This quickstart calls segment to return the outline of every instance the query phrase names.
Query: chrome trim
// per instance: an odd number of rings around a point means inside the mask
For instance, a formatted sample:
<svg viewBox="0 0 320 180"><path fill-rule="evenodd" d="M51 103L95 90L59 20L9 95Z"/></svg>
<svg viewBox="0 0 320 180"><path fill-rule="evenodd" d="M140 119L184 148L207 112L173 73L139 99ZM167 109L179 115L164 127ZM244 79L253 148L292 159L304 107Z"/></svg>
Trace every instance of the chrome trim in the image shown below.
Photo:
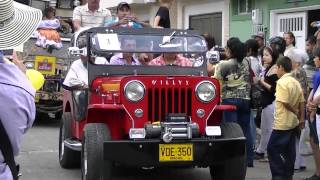
<svg viewBox="0 0 320 180"><path fill-rule="evenodd" d="M65 139L63 142L64 145L69 148L75 151L81 151L82 147L82 143L78 140L71 139L69 138L70 139Z"/></svg>

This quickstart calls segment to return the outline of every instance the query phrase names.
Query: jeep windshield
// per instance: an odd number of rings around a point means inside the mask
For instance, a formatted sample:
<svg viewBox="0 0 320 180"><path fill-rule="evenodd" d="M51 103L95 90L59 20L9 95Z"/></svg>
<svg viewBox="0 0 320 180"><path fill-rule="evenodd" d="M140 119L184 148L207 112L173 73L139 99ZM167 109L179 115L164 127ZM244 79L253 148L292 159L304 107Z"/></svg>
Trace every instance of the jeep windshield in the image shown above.
<svg viewBox="0 0 320 180"><path fill-rule="evenodd" d="M92 68L96 68L95 72L99 71L97 66L101 66L106 69L100 71L106 75L110 76L117 75L124 75L139 74L144 75L159 74L168 75L172 74L191 75L206 75L206 61L205 54L207 49L205 41L201 36L191 31L167 29L151 29L147 28L143 29L118 29L92 28L87 33L89 42L88 55L91 60Z"/></svg>

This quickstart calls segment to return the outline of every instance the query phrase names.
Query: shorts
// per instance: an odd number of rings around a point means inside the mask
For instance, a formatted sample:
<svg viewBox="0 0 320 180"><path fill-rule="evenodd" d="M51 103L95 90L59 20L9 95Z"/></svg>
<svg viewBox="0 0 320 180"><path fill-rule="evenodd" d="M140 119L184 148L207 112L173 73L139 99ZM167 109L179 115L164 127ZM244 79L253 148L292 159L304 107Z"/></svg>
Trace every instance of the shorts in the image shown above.
<svg viewBox="0 0 320 180"><path fill-rule="evenodd" d="M319 144L319 140L318 138L316 124L316 120L312 121L314 122L308 121L309 122L310 132L310 138L312 138L314 143L317 144Z"/></svg>

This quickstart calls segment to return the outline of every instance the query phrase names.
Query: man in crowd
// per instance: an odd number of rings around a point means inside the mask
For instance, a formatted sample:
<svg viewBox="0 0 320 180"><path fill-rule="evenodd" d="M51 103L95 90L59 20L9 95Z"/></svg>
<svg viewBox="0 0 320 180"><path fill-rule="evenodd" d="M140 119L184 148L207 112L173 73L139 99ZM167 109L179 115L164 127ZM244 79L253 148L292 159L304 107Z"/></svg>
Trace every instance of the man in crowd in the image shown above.
<svg viewBox="0 0 320 180"><path fill-rule="evenodd" d="M116 12L117 14L117 18L113 20L114 19L106 19L105 26L108 27L122 27L135 28L150 27L150 25L149 24L139 20L137 17L132 14L130 5L129 4L125 2L122 2L118 4Z"/></svg>
<svg viewBox="0 0 320 180"><path fill-rule="evenodd" d="M87 4L80 6L76 7L73 12L73 23L75 30L76 31L77 31L82 27L96 27L103 26L103 25L106 20L107 19L111 18L111 12L108 10L104 8L100 7L100 0L87 0Z"/></svg>

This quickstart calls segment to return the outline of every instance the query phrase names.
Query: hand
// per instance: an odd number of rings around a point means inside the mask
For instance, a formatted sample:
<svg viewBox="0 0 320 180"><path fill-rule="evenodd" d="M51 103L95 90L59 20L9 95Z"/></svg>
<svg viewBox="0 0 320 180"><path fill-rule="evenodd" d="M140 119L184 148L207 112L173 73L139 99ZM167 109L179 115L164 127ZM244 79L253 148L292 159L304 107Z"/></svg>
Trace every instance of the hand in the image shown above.
<svg viewBox="0 0 320 180"><path fill-rule="evenodd" d="M305 127L305 121L299 121L299 125L298 126L300 130L304 129Z"/></svg>
<svg viewBox="0 0 320 180"><path fill-rule="evenodd" d="M19 59L18 55L17 53L19 52L13 51L13 60L12 62L24 73L26 73L27 68L26 67L23 62L23 60Z"/></svg>
<svg viewBox="0 0 320 180"><path fill-rule="evenodd" d="M134 15L130 15L132 16L128 16L127 18L132 21L137 22L138 22L138 18Z"/></svg>
<svg viewBox="0 0 320 180"><path fill-rule="evenodd" d="M125 17L125 18L122 19L118 21L118 24L121 25L128 24L129 23L129 19Z"/></svg>
<svg viewBox="0 0 320 180"><path fill-rule="evenodd" d="M264 89L264 77L262 77L258 80L258 84L260 84Z"/></svg>
<svg viewBox="0 0 320 180"><path fill-rule="evenodd" d="M315 103L309 101L307 104L307 108L308 112L316 111L316 107L317 109L316 104L313 104Z"/></svg>

